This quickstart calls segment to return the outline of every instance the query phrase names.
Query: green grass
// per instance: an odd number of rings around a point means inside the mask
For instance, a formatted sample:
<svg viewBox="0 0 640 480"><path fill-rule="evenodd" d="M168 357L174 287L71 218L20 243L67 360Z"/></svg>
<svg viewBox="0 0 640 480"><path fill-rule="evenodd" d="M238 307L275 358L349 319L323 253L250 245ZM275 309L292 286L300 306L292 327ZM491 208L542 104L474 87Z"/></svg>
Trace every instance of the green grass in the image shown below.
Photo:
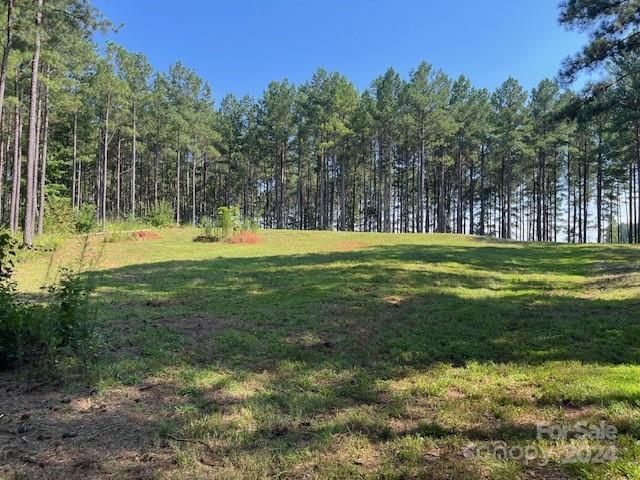
<svg viewBox="0 0 640 480"><path fill-rule="evenodd" d="M257 478L276 475L280 478L640 478L640 275L640 249L628 246L521 244L450 235L402 235L266 231L261 245L196 244L194 229L165 229L158 240L109 242L92 239L85 258L96 274L99 314L109 346L93 372L102 397L125 386L151 382L164 393L145 417L149 429L173 449L173 462L154 473L161 478ZM558 460L575 440L556 442L536 439L536 424L597 423L602 420L617 426L617 460L600 464L564 464ZM50 255L29 258L18 266L19 289L33 296L59 265L73 263L83 247L77 238ZM535 445L553 459L548 466L485 457L465 458L462 453L472 444L486 446L497 439L512 445ZM173 441L171 437L205 440L216 453L215 457L199 443ZM118 415L129 415L135 408L122 405Z"/></svg>

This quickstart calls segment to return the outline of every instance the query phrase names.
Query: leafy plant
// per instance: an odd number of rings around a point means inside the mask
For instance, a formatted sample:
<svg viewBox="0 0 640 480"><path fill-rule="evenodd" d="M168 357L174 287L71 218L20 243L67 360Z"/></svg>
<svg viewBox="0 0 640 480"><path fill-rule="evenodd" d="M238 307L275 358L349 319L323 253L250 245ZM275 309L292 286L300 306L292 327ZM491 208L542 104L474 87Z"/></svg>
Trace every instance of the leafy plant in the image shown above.
<svg viewBox="0 0 640 480"><path fill-rule="evenodd" d="M171 203L166 201L161 201L156 204L152 206L148 213L146 217L147 222L151 225L155 227L165 227L173 223L174 215L174 211L173 207Z"/></svg>
<svg viewBox="0 0 640 480"><path fill-rule="evenodd" d="M200 220L199 227L203 232L194 238L194 241L207 242L225 241L231 243L255 243L261 239L255 233L259 228L259 222L255 219L241 219L239 207L222 206L218 208L216 218L204 217Z"/></svg>
<svg viewBox="0 0 640 480"><path fill-rule="evenodd" d="M54 367L60 358L67 357L77 360L83 371L86 371L99 346L95 317L90 310L90 303L89 299L92 288L80 275L69 269L62 269L59 284L49 287L50 301L46 307L38 305L19 302L12 277L15 254L15 242L7 232L0 232L0 366L5 367L14 362L36 363L42 358L47 367Z"/></svg>
<svg viewBox="0 0 640 480"><path fill-rule="evenodd" d="M13 269L16 252L16 242L7 231L0 231L0 366L4 365L14 356L20 356L23 349L23 337L24 335L22 321L15 295L15 284L12 280Z"/></svg>
<svg viewBox="0 0 640 480"><path fill-rule="evenodd" d="M52 298L51 307L52 313L51 317L55 318L55 330L52 335L59 338L58 349L64 348L72 356L78 359L83 369L86 370L99 345L99 339L95 322L95 317L90 310L89 298L92 288L81 276L67 268L62 268L60 274L59 284L48 288Z"/></svg>
<svg viewBox="0 0 640 480"><path fill-rule="evenodd" d="M44 230L48 233L68 235L76 232L77 228L77 217L73 210L70 199L65 197L52 196L47 199L46 204L44 222Z"/></svg>
<svg viewBox="0 0 640 480"><path fill-rule="evenodd" d="M76 212L75 223L75 229L77 233L84 233L82 234L90 233L96 230L98 225L97 223L96 206L91 203L83 203Z"/></svg>
<svg viewBox="0 0 640 480"><path fill-rule="evenodd" d="M222 238L227 238L229 237L241 229L242 224L240 216L240 209L236 206L233 207L229 206L220 206L217 211L217 222L220 229Z"/></svg>

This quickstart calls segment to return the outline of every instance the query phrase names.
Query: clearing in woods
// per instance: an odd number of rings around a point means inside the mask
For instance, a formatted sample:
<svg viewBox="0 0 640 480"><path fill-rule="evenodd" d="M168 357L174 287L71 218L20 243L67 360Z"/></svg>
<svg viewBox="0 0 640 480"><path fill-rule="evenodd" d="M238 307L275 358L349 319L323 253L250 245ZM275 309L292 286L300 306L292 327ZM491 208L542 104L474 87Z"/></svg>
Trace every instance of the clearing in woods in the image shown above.
<svg viewBox="0 0 640 480"><path fill-rule="evenodd" d="M78 379L52 385L7 372L0 373L0 476L18 474L25 478L408 478L636 478L640 477L640 249L628 246L525 244L449 235L263 231L260 244L193 243L195 229L158 230L159 237L108 242L93 236L84 260L96 273L98 315L106 344L87 384ZM580 420L593 425L603 421L616 427L614 460L607 463L563 463L573 447L597 447L603 442L572 438L558 442L536 436L537 425L573 425ZM83 247L79 239L69 241L52 255L41 254L19 263L16 275L21 290L32 299L58 266L73 264ZM495 446L498 440L512 446L533 446L549 463L477 455L477 448Z"/></svg>

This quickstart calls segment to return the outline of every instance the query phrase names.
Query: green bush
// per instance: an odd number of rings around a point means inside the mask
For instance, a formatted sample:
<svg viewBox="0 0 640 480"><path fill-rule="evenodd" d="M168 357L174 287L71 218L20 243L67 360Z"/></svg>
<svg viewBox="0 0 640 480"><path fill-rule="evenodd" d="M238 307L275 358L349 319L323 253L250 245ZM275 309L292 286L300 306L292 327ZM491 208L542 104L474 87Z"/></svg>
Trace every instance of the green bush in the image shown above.
<svg viewBox="0 0 640 480"><path fill-rule="evenodd" d="M18 300L14 283L12 278L15 255L15 242L7 232L0 232L0 367L6 367L15 363L43 363L48 367L54 367L63 357L76 361L86 371L99 346L95 317L91 314L89 297L92 289L79 275L67 269L62 270L59 284L49 288L50 302L45 306L23 303Z"/></svg>
<svg viewBox="0 0 640 480"><path fill-rule="evenodd" d="M217 209L217 214L215 218L207 217L200 218L199 227L202 232L195 237L194 241L206 242L227 241L236 235L242 232L248 232L255 233L259 228L259 224L258 220L249 218L241 219L240 211L238 207L222 206Z"/></svg>
<svg viewBox="0 0 640 480"><path fill-rule="evenodd" d="M95 205L91 203L83 203L75 214L75 229L77 233L87 234L96 230L98 225Z"/></svg>
<svg viewBox="0 0 640 480"><path fill-rule="evenodd" d="M24 335L22 322L23 318L19 310L19 306L16 299L15 288L15 284L12 280L13 267L16 253L16 242L7 231L0 231L0 366L5 365L9 361L12 356L21 356L21 349L23 342L22 338Z"/></svg>
<svg viewBox="0 0 640 480"><path fill-rule="evenodd" d="M89 295L93 289L82 278L70 269L63 268L60 273L60 282L56 285L49 287L49 292L52 298L49 318L53 320L53 336L58 338L57 350L47 348L47 352L59 352L65 348L66 353L79 360L82 367L86 370L99 344L95 321L95 317L90 310Z"/></svg>
<svg viewBox="0 0 640 480"><path fill-rule="evenodd" d="M217 209L217 222L220 229L222 238L227 238L231 236L235 233L241 230L242 226L240 215L240 211L238 207L222 206Z"/></svg>
<svg viewBox="0 0 640 480"><path fill-rule="evenodd" d="M45 209L44 228L46 233L51 234L57 234L68 235L76 232L76 216L73 210L70 199L63 197L52 196L47 199Z"/></svg>
<svg viewBox="0 0 640 480"><path fill-rule="evenodd" d="M146 221L151 225L155 227L165 227L173 223L174 219L174 212L173 207L171 203L166 201L159 201L156 205L152 206L146 217Z"/></svg>

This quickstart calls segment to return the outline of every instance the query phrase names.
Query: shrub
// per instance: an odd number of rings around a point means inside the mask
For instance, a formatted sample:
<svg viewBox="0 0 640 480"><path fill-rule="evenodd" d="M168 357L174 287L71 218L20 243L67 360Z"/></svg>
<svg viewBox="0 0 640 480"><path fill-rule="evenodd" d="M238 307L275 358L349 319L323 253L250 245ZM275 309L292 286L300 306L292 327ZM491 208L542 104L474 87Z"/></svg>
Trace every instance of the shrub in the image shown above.
<svg viewBox="0 0 640 480"><path fill-rule="evenodd" d="M47 349L47 353L55 358L63 349L71 356L78 360L83 370L86 371L93 356L97 350L99 343L95 321L95 316L90 310L89 296L92 290L89 284L73 271L64 267L60 273L60 282L56 285L49 287L49 292L52 296L49 319L53 319L54 336L58 339L57 349Z"/></svg>
<svg viewBox="0 0 640 480"><path fill-rule="evenodd" d="M91 203L83 203L76 212L75 217L75 229L77 233L84 233L82 234L90 233L96 230L98 225L95 205Z"/></svg>
<svg viewBox="0 0 640 480"><path fill-rule="evenodd" d="M76 232L76 224L77 226L76 216L73 210L70 199L63 197L50 196L46 202L44 224L44 228L47 233L68 235Z"/></svg>
<svg viewBox="0 0 640 480"><path fill-rule="evenodd" d="M217 209L218 218L217 216L218 226L221 231L222 238L227 238L229 237L241 229L242 223L240 217L240 212L238 207L222 206Z"/></svg>
<svg viewBox="0 0 640 480"><path fill-rule="evenodd" d="M19 312L15 294L15 285L12 279L13 268L16 251L16 243L9 233L5 231L0 231L0 366L5 366L12 356L17 355L20 357L23 343L22 338L24 334L22 326L22 317Z"/></svg>
<svg viewBox="0 0 640 480"><path fill-rule="evenodd" d="M215 220L209 217L203 217L200 221L199 226L202 232L194 238L194 241L201 242L210 242L225 241L229 243L256 243L262 240L256 233L259 228L259 222L254 219L241 219L240 211L238 207L222 206L218 208Z"/></svg>
<svg viewBox="0 0 640 480"><path fill-rule="evenodd" d="M35 363L43 359L46 366L53 367L61 358L68 357L77 361L85 372L99 345L95 320L95 315L91 315L89 297L92 289L79 275L68 269L62 269L59 284L49 288L50 300L48 306L43 306L19 302L12 277L15 254L15 243L7 232L0 232L0 367L6 367L16 362Z"/></svg>
<svg viewBox="0 0 640 480"><path fill-rule="evenodd" d="M146 217L147 222L151 225L155 227L165 227L173 223L174 219L174 212L173 207L171 203L166 201L159 201L156 205L152 206L148 213Z"/></svg>

